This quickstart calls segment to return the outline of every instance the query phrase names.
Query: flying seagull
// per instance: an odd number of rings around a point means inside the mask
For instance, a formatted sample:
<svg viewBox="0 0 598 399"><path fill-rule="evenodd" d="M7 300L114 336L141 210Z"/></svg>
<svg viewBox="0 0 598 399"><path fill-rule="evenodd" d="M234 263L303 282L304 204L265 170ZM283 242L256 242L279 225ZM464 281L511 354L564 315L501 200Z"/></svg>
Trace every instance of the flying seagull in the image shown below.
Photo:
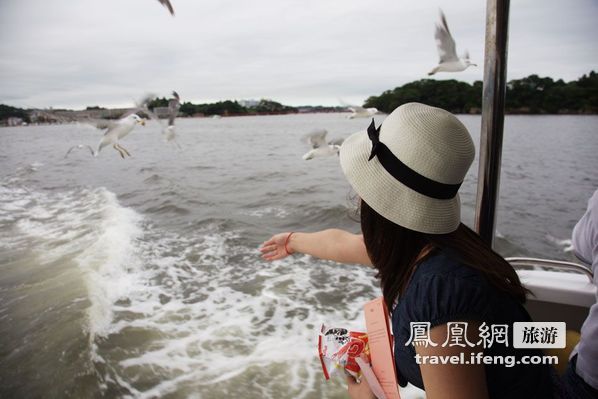
<svg viewBox="0 0 598 399"><path fill-rule="evenodd" d="M328 142L326 140L327 130L323 129L317 129L304 136L304 140L313 148L302 156L303 160L309 160L317 157L321 157L339 154L340 147L344 139L338 139Z"/></svg>
<svg viewBox="0 0 598 399"><path fill-rule="evenodd" d="M439 64L428 73L428 75L432 75L438 72L457 72L465 70L470 66L478 66L470 62L468 50L466 50L462 58L458 58L456 51L456 45L454 40L450 33L443 10L439 10L440 14L440 21L436 23L435 36L437 48L439 56Z"/></svg>
<svg viewBox="0 0 598 399"><path fill-rule="evenodd" d="M123 138L131 132L137 124L145 125L145 120L133 113L126 116L117 121L99 120L87 120L86 122L94 125L99 129L107 129L99 143L97 149L93 150L90 146L81 144L71 147L65 155L65 159L73 149L88 148L93 156L97 157L102 149L106 146L112 144L113 148L118 151L122 158L125 159L125 154L130 157L130 153L125 148L120 145L119 140Z"/></svg>
<svg viewBox="0 0 598 399"><path fill-rule="evenodd" d="M169 0L158 0L162 5L168 9L172 16L174 16L175 15L174 10Z"/></svg>
<svg viewBox="0 0 598 399"><path fill-rule="evenodd" d="M346 117L350 119L359 118L367 118L372 116L378 112L377 108L373 107L369 108L365 108L360 106L351 106L347 108L353 113L349 115Z"/></svg>
<svg viewBox="0 0 598 399"><path fill-rule="evenodd" d="M348 119L361 118L366 118L371 117L378 112L377 108L371 107L373 108L365 108L360 106L354 105L349 104L341 100L339 100L342 105L352 112L351 114L347 116Z"/></svg>
<svg viewBox="0 0 598 399"><path fill-rule="evenodd" d="M168 101L168 121L167 126L164 126L162 122L159 118L153 111L149 110L148 105L151 100L153 100L154 96L147 96L138 106L142 111L149 115L150 119L154 120L160 124L162 128L162 133L163 137L166 142L173 142L180 149L180 145L176 141L176 134L174 122L180 108L180 98L177 92L172 91L173 98Z"/></svg>
<svg viewBox="0 0 598 399"><path fill-rule="evenodd" d="M179 144L175 140L175 135L176 137L174 122L180 108L180 98L177 92L174 91L172 92L173 98L169 100L168 107L169 112L168 125L163 131L164 138L166 142L172 141L180 148Z"/></svg>

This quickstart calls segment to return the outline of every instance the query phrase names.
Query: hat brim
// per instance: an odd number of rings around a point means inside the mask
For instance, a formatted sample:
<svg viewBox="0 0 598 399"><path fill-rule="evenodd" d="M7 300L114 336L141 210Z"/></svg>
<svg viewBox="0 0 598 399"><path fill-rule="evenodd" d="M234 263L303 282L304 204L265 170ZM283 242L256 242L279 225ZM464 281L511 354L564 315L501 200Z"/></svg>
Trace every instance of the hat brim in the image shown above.
<svg viewBox="0 0 598 399"><path fill-rule="evenodd" d="M446 200L437 199L425 196L411 189L396 179L385 170L376 157L368 161L372 145L366 131L360 131L352 135L344 141L340 150L340 161L341 167L348 181L359 196L373 209L382 216L399 225L415 231L431 234L446 234L456 230L460 222L460 200L458 194L453 198Z"/></svg>

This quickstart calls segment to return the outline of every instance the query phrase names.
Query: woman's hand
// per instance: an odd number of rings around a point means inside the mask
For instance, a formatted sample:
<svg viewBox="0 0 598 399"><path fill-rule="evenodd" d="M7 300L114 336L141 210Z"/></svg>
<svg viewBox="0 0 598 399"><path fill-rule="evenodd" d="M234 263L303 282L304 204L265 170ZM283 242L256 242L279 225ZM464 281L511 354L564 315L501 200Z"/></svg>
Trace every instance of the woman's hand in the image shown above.
<svg viewBox="0 0 598 399"><path fill-rule="evenodd" d="M290 247L288 241L289 235L293 233L289 232L286 232L273 235L269 240L265 241L259 249L262 253L262 258L269 261L279 260L284 258L294 252ZM287 252L287 249L292 252Z"/></svg>

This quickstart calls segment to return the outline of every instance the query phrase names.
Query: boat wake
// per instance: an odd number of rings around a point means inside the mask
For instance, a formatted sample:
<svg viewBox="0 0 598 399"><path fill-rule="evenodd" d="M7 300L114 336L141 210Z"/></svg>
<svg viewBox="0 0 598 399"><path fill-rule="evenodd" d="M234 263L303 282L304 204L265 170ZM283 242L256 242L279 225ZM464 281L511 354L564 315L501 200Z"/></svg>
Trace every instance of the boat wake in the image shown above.
<svg viewBox="0 0 598 399"><path fill-rule="evenodd" d="M378 294L372 270L317 261L307 256L290 258L274 263L263 263L256 248L246 246L242 227L232 230L226 220L213 219L199 225L190 232L164 230L143 215L120 204L115 194L104 188L80 188L59 192L29 190L14 180L0 185L0 228L2 252L30 264L30 269L46 282L54 281L53 290L72 290L72 294L59 299L81 307L79 340L87 343L89 369L82 372L96 380L95 392L106 396L158 397L175 393L183 396L211 394L215 397L254 397L291 398L328 396L345 390L342 379L335 383L327 383L322 379L314 342L320 323L339 323L350 328L362 328L361 304ZM58 323L72 318L72 310L63 305L63 314L51 313ZM6 313L18 311L10 305L1 310ZM57 354L65 348L55 347Z"/></svg>

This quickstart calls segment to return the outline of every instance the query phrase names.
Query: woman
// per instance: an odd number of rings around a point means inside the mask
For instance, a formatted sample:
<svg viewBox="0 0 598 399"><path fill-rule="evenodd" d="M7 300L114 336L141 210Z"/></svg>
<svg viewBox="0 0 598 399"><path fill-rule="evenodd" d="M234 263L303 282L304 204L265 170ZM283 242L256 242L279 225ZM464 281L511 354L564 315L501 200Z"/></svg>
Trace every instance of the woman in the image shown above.
<svg viewBox="0 0 598 399"><path fill-rule="evenodd" d="M428 399L445 398L548 398L553 396L550 365L485 364L479 355L502 356L503 361L541 354L538 350L517 350L512 347L512 330L514 321L532 321L523 307L526 293L512 267L460 221L460 202L457 192L474 158L475 149L468 131L455 116L444 110L416 103L408 103L394 110L377 129L372 122L367 131L354 134L344 142L340 152L340 162L346 177L360 198L361 236L334 229L313 233L283 233L274 236L263 244L261 250L266 260L277 260L297 252L340 262L371 265L377 269L384 297L392 316L396 369L401 385L409 382L425 390ZM366 383L359 384L349 381L349 393L352 398L373 397ZM432 357L460 355L471 364L430 364ZM419 341L414 329L417 325L425 327L425 339Z"/></svg>

